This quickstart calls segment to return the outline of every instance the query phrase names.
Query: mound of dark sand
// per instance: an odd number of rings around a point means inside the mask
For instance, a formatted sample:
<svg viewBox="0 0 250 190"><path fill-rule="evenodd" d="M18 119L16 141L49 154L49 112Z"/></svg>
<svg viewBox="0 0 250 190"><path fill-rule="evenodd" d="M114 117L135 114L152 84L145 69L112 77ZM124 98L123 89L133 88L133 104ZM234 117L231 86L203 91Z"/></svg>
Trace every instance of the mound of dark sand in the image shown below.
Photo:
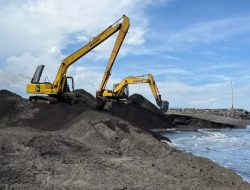
<svg viewBox="0 0 250 190"><path fill-rule="evenodd" d="M133 125L146 131L153 135L156 138L160 140L168 140L160 134L152 131L155 129L163 129L170 128L174 127L174 126L171 119L170 119L164 114L153 104L142 96L138 94L135 94L129 97L129 99L130 103L126 104L122 103L113 103L112 106L112 114L126 121L128 121Z"/></svg>
<svg viewBox="0 0 250 190"><path fill-rule="evenodd" d="M132 95L128 98L128 99L135 104L140 106L141 107L142 107L149 111L159 114L161 114L161 111L152 103L146 99L146 98L139 94L134 94Z"/></svg>
<svg viewBox="0 0 250 190"><path fill-rule="evenodd" d="M77 90L76 92L78 96L79 103L72 105L64 103L52 104L34 104L26 99L24 99L17 95L13 93L4 90L0 92L1 101L0 104L1 108L0 109L0 125L5 126L23 126L30 127L42 130L49 130L53 131L61 129L72 122L72 120L84 112L88 110L92 110L94 115L96 111L97 112L103 112L103 114L115 115L119 118L123 119L140 128L150 133L155 137L161 140L168 140L167 138L162 136L154 132L150 129L157 128L164 128L173 127L172 122L164 115L151 103L140 95L132 95L130 99L131 103L127 104L117 102L112 104L112 111L97 111L95 108L96 104L95 99L92 95L87 92L83 90Z"/></svg>
<svg viewBox="0 0 250 190"><path fill-rule="evenodd" d="M207 159L193 156L193 155L181 152L170 146L152 137L151 128L172 125L168 118L152 108L150 104L143 102L150 107L141 107L141 103L137 101L140 97L129 104L123 106L116 102L112 107L112 111L96 111L93 97L81 90L79 97L83 97L79 104L71 105L61 103L56 105L40 104L33 104L17 95L6 91L0 91L0 107L1 111L0 122L0 189L233 189L250 189L250 185L233 172L217 165Z"/></svg>
<svg viewBox="0 0 250 190"><path fill-rule="evenodd" d="M195 157L190 154L183 153L165 144L158 141L142 131L115 117L111 117L104 119L101 113L97 113L96 118L91 118L93 111L88 111L74 120L70 128L58 131L50 132L33 131L26 128L10 128L7 130L0 129L0 143L1 147L0 152L0 189L8 188L9 189L157 189L248 189L250 186L234 173L224 168L220 167L207 159Z"/></svg>
<svg viewBox="0 0 250 190"><path fill-rule="evenodd" d="M52 130L50 131L61 129L66 124L83 112L87 110L94 109L95 101L94 97L82 90L78 92L80 96L82 94L83 97L81 102L72 106L68 104L64 103L54 104L56 105L46 104L42 103L34 104L26 99L24 99L17 95L13 93L6 91L2 90L0 93L0 124L2 127L6 127L21 126L30 127L42 130Z"/></svg>

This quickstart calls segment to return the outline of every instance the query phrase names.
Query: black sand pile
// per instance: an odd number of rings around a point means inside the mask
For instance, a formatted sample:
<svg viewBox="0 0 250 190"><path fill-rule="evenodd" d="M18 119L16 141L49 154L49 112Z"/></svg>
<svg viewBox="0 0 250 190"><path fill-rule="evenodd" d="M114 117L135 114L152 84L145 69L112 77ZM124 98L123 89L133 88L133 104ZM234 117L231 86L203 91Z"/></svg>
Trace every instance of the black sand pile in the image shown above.
<svg viewBox="0 0 250 190"><path fill-rule="evenodd" d="M1 100L0 123L4 123L5 126L21 126L30 127L41 130L48 130L53 131L61 129L65 127L66 125L71 124L72 120L84 112L90 110L94 112L102 112L106 114L114 115L129 122L134 125L150 133L161 140L168 140L168 139L158 134L154 133L151 129L156 128L166 128L173 127L171 120L169 119L159 111L157 107L140 95L132 95L130 99L131 103L127 104L116 102L112 103L112 109L108 111L99 111L95 109L96 104L95 99L92 95L87 92L83 90L77 90L79 98L79 103L72 105L64 103L52 104L54 105L49 104L39 103L35 104L13 93L3 90L0 93Z"/></svg>
<svg viewBox="0 0 250 190"><path fill-rule="evenodd" d="M171 121L165 116L153 110L146 100L124 105L114 104L111 111L96 111L93 97L81 90L82 100L79 104L69 105L60 103L55 105L41 104L33 104L15 94L5 91L0 91L0 189L223 189L250 189L250 185L233 172L217 165L207 159L198 157L179 151L165 143L153 138L150 132L151 127L172 126ZM150 107L141 107L141 103Z"/></svg>
<svg viewBox="0 0 250 190"><path fill-rule="evenodd" d="M64 103L54 104L55 105L41 103L35 104L13 93L3 90L0 93L0 106L1 104L0 113L1 113L0 118L0 125L9 127L18 126L32 127L33 128L43 130L58 130L62 128L66 124L83 112L87 110L94 109L95 104L95 100L93 96L84 91L78 92L85 95L82 99L83 101L80 103L72 106L68 104Z"/></svg>

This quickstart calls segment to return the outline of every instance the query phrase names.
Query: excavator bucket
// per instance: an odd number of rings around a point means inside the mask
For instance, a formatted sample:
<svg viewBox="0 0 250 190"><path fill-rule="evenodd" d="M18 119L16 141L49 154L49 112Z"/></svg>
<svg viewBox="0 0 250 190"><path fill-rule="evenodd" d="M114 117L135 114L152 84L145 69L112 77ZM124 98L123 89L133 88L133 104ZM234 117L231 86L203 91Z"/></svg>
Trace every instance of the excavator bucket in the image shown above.
<svg viewBox="0 0 250 190"><path fill-rule="evenodd" d="M162 101L162 104L161 109L163 112L167 112L169 107L169 102L167 101Z"/></svg>
<svg viewBox="0 0 250 190"><path fill-rule="evenodd" d="M167 112L168 111L169 103L168 101L159 100L158 102L157 100L157 105L159 106L161 111L163 112Z"/></svg>
<svg viewBox="0 0 250 190"><path fill-rule="evenodd" d="M105 105L107 102L107 98L103 97L101 97L97 96L96 99L96 109L103 109Z"/></svg>

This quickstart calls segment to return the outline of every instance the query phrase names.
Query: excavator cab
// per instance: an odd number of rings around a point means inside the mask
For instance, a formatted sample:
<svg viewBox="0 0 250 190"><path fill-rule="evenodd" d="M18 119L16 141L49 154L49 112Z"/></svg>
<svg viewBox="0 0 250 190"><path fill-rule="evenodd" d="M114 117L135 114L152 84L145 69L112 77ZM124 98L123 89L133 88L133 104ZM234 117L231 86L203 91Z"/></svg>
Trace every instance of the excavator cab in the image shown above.
<svg viewBox="0 0 250 190"><path fill-rule="evenodd" d="M48 88L45 87L50 86L52 86L53 85L49 82L40 82L41 77L44 69L45 65L39 65L36 70L31 80L31 85L27 87L30 87L35 86L35 91L40 93L42 94L47 92ZM75 91L74 90L74 81L73 77L69 76L64 76L62 80L63 88L63 93L67 93ZM28 89L27 91L29 92Z"/></svg>
<svg viewBox="0 0 250 190"><path fill-rule="evenodd" d="M54 93L52 89L53 85L49 82L48 81L42 82L40 81L45 65L39 65L36 70L31 80L31 83L27 85L27 92L35 94L41 94L46 95L48 94L50 96L30 96L29 99L30 101L35 102L58 103L57 102L59 98L62 101L70 102L72 104L71 100L74 95L74 81L73 77L67 76L63 77L62 81L61 79L63 89L59 96L59 94L58 93Z"/></svg>
<svg viewBox="0 0 250 190"><path fill-rule="evenodd" d="M129 88L128 84L125 84L122 88L124 89L121 90L122 94L120 94L118 98L120 99L121 98L128 98L129 96ZM111 91L111 93L115 91L115 90L119 84L119 83L115 84L113 86L113 91Z"/></svg>
<svg viewBox="0 0 250 190"><path fill-rule="evenodd" d="M40 82L41 77L44 69L45 65L39 65L36 70L31 80L31 83L27 85L26 90L28 93L39 94L46 94L46 92L47 92L52 88L52 84L48 82ZM35 96L30 98L32 99L38 96Z"/></svg>

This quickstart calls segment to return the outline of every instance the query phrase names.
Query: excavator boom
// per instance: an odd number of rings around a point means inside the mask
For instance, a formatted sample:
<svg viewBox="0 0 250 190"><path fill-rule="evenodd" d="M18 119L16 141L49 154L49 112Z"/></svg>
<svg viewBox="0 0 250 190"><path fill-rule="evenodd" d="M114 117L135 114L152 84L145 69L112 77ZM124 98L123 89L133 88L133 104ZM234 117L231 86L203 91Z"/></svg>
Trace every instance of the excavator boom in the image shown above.
<svg viewBox="0 0 250 190"><path fill-rule="evenodd" d="M97 96L102 93L103 89L105 89L110 75L111 75L111 70L113 66L115 60L118 54L122 44L125 38L128 31L130 25L128 17L124 17L124 20L122 24L118 35L115 43L110 57L104 73L101 83L97 92Z"/></svg>

